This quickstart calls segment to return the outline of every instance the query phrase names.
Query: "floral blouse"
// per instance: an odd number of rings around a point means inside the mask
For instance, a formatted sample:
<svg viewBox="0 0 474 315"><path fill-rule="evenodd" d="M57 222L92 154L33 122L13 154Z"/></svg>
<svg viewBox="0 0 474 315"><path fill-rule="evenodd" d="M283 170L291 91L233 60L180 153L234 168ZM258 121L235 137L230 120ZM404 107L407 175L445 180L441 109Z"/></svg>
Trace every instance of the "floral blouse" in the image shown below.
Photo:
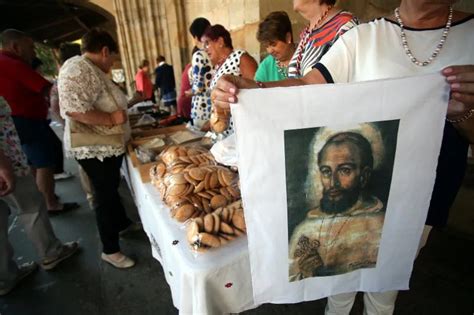
<svg viewBox="0 0 474 315"><path fill-rule="evenodd" d="M119 156L125 153L125 147L114 145L96 145L71 148L70 133L70 118L65 113L72 112L84 113L90 110L97 110L110 113L117 110L117 105L123 109L127 109L127 99L123 93L107 76L107 75L84 56L77 56L68 60L61 68L58 79L58 86L60 109L61 116L65 119L64 145L67 157L71 157L77 159L83 159L96 158L102 161L105 157ZM130 139L130 127L127 121L125 127L126 131L125 136L125 140Z"/></svg>
<svg viewBox="0 0 474 315"><path fill-rule="evenodd" d="M22 150L21 145L15 126L11 117L11 110L8 104L4 98L0 96L0 148L8 159L11 161L14 172L16 176L27 176L30 172L28 165L26 156Z"/></svg>

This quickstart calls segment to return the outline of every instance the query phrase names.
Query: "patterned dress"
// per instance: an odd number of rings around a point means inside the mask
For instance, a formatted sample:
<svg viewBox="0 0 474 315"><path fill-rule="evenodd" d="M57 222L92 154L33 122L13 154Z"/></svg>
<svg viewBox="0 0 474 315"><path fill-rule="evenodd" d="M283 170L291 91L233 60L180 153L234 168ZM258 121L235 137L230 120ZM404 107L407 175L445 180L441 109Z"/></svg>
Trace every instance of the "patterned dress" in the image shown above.
<svg viewBox="0 0 474 315"><path fill-rule="evenodd" d="M234 50L227 58L221 66L217 69L215 74L211 82L210 87L211 91L216 85L218 80L225 74L229 74L237 76L241 76L240 65L241 58L246 52L243 50ZM221 134L226 137L234 133L234 126L232 117L230 117L229 127Z"/></svg>
<svg viewBox="0 0 474 315"><path fill-rule="evenodd" d="M296 78L301 77L308 73L313 67L331 47L337 39L347 31L356 26L358 23L357 19L349 12L345 11L341 11L320 27L310 32L307 28L302 31L300 35L300 42L288 66L288 78Z"/></svg>
<svg viewBox="0 0 474 315"><path fill-rule="evenodd" d="M213 70L208 56L205 51L199 50L194 53L192 57L191 74L191 86L193 94L192 100L191 115L192 120L195 127L200 128L210 119L211 111L210 86L211 78L212 80Z"/></svg>
<svg viewBox="0 0 474 315"><path fill-rule="evenodd" d="M11 117L11 110L9 106L4 98L0 96L0 148L3 152L5 156L9 159L12 165L14 172L16 176L27 176L30 172L27 161L27 159L24 153L21 148L20 140L17 133L15 126Z"/></svg>

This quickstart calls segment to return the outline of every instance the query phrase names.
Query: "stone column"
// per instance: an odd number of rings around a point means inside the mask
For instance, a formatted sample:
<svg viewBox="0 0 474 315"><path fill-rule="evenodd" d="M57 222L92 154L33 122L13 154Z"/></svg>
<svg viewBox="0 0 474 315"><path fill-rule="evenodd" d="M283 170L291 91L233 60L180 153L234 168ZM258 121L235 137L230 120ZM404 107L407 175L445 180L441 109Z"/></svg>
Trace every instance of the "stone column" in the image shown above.
<svg viewBox="0 0 474 315"><path fill-rule="evenodd" d="M117 25L117 30L121 55L127 81L127 89L129 93L134 89L134 76L142 59L146 59L150 61L152 71L157 66L155 58L159 55L163 55L168 63L173 65L175 73L175 78L179 86L182 71L188 58L188 46L185 38L186 32L182 0L166 0L162 1L150 0L113 0L114 7Z"/></svg>

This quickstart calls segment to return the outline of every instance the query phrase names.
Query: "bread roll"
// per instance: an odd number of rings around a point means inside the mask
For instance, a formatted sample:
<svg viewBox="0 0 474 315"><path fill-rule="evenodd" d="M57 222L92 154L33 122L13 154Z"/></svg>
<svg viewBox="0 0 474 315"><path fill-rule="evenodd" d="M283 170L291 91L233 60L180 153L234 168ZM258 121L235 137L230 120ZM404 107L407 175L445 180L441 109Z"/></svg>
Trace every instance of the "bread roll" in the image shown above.
<svg viewBox="0 0 474 315"><path fill-rule="evenodd" d="M176 209L176 213L174 216L175 219L180 222L184 222L190 218L193 214L195 209L193 205L189 204L186 204L181 206Z"/></svg>
<svg viewBox="0 0 474 315"><path fill-rule="evenodd" d="M205 170L198 167L196 167L191 169L190 168L189 174L191 177L198 181L200 181L204 180L205 176L207 172Z"/></svg>
<svg viewBox="0 0 474 315"><path fill-rule="evenodd" d="M199 226L196 221L194 221L190 223L187 229L187 239L189 243L190 244L191 244L195 243L198 239L199 230Z"/></svg>
<svg viewBox="0 0 474 315"><path fill-rule="evenodd" d="M226 223L222 221L221 220L220 227L220 231L226 234L234 234L234 230L231 226Z"/></svg>
<svg viewBox="0 0 474 315"><path fill-rule="evenodd" d="M204 231L208 233L212 233L214 229L214 216L211 214L207 214L204 218Z"/></svg>
<svg viewBox="0 0 474 315"><path fill-rule="evenodd" d="M219 247L221 245L220 240L218 237L208 233L202 232L204 233L199 233L200 242L203 246L204 245L215 248Z"/></svg>
<svg viewBox="0 0 474 315"><path fill-rule="evenodd" d="M211 206L214 210L215 209L225 206L227 204L227 200L224 196L220 195L215 195L217 196L212 197L211 202L210 200Z"/></svg>

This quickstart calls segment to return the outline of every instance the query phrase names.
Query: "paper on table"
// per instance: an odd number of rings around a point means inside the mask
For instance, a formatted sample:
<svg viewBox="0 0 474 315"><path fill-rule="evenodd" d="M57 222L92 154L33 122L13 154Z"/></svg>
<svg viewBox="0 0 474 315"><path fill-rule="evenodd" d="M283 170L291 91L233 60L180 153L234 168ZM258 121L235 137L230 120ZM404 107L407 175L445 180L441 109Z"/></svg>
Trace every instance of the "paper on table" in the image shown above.
<svg viewBox="0 0 474 315"><path fill-rule="evenodd" d="M440 74L344 85L319 85L289 88L242 90L239 95L239 104L231 106L236 130L240 179L248 233L251 268L255 303L291 303L322 298L334 294L356 291L381 291L407 289L417 248L425 220L434 183L437 160L439 154L449 91L444 79Z"/></svg>

